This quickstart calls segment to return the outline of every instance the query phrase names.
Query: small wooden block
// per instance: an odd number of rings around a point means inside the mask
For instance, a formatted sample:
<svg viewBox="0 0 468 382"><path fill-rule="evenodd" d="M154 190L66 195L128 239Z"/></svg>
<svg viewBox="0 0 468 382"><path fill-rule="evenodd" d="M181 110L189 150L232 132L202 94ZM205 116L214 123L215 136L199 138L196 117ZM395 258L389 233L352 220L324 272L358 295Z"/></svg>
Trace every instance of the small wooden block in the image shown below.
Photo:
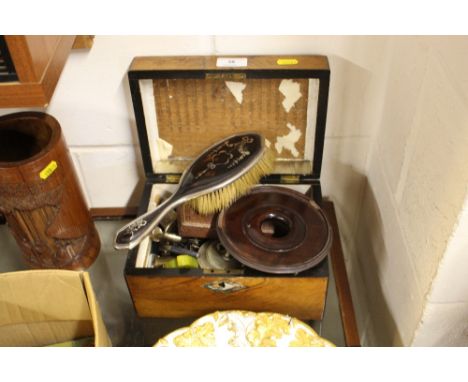
<svg viewBox="0 0 468 382"><path fill-rule="evenodd" d="M74 44L73 43L72 49L88 49L88 50L92 48L94 41L94 35L79 35L75 37Z"/></svg>
<svg viewBox="0 0 468 382"><path fill-rule="evenodd" d="M177 211L178 231L179 235L184 237L205 238L217 238L216 227L216 222L218 214L212 214L204 216L199 214L195 211L186 203L180 206Z"/></svg>

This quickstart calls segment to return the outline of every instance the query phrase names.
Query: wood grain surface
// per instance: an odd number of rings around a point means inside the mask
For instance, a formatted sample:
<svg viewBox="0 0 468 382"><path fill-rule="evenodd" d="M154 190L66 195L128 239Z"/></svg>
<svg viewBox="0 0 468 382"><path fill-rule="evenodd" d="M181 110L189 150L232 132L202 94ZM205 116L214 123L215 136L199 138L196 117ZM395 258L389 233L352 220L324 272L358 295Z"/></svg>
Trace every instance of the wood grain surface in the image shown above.
<svg viewBox="0 0 468 382"><path fill-rule="evenodd" d="M240 277L232 277L228 279L251 287L237 292L232 295L220 295L208 290L203 290L203 285L216 280L221 281L226 279L221 277L217 278L209 277L180 277L176 278L158 277L156 271L154 276L126 275L126 279L135 308L141 317L191 317L203 315L217 309L237 309L260 310L263 306L274 311L295 315L304 319L319 319L326 291L327 279L323 278L310 279L272 278L266 277L261 279ZM351 292L344 260L338 224L333 203L329 201L324 201L323 206L333 230L333 241L329 256L334 276L334 286L336 290L346 346L360 346L360 341Z"/></svg>
<svg viewBox="0 0 468 382"><path fill-rule="evenodd" d="M5 36L5 40L7 44L13 62L18 75L19 81L0 83L0 107L18 107L45 106L49 103L72 46L75 36Z"/></svg>
<svg viewBox="0 0 468 382"><path fill-rule="evenodd" d="M324 201L324 209L333 228L333 244L330 253L330 257L335 281L335 285L339 303L341 317L345 339L347 346L360 346L360 341L351 293L346 269L344 260L339 231L338 224L333 203L329 201Z"/></svg>
<svg viewBox="0 0 468 382"><path fill-rule="evenodd" d="M323 277L311 278L294 277L215 277L211 276L189 277L154 277L126 275L127 283L137 312L140 317L196 317L218 310L228 310L235 309L255 311L267 311L288 314L306 320L321 319L324 311L328 279ZM231 293L215 292L207 288L206 285L215 282L232 282L240 284L246 288Z"/></svg>
<svg viewBox="0 0 468 382"><path fill-rule="evenodd" d="M294 55L286 56L282 55L274 56L262 56L228 55L226 56L199 56L173 57L169 56L153 57L136 57L132 62L129 70L136 71L159 70L230 70L235 69L239 70L246 69L285 70L283 69L318 70L329 70L328 57L315 55ZM246 67L235 68L229 67L221 67L217 66L217 59L220 57L232 57L236 58L243 57L248 57L248 63ZM290 65L278 65L278 59L296 59L298 64Z"/></svg>
<svg viewBox="0 0 468 382"><path fill-rule="evenodd" d="M216 227L216 223L218 214L214 214L202 215L193 210L187 202L177 208L177 223L179 235L186 237L205 238L217 238Z"/></svg>
<svg viewBox="0 0 468 382"><path fill-rule="evenodd" d="M118 218L122 219L127 218L135 218L137 214L138 207L134 206L129 206L125 207L112 207L94 208L90 208L90 214L93 219L101 220L108 219L114 219Z"/></svg>
<svg viewBox="0 0 468 382"><path fill-rule="evenodd" d="M73 44L72 49L91 49L94 43L94 35L77 35Z"/></svg>

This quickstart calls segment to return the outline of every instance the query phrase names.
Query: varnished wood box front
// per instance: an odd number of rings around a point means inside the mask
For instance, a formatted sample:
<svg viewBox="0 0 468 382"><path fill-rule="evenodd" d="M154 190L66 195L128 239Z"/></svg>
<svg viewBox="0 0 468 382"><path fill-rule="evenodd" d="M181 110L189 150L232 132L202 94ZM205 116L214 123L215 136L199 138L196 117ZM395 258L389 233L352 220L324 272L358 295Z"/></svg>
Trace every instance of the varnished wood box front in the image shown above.
<svg viewBox="0 0 468 382"><path fill-rule="evenodd" d="M129 79L142 154L147 179L139 211L139 215L155 207L155 191L176 185L180 174L188 163L187 158L195 157L204 147L229 134L241 131L258 130L273 143L276 137L287 135L292 126L302 133L296 143L297 152L282 150L282 158L275 165L275 173L261 180L266 184L289 184L293 187L301 187L317 204L321 202L320 171L322 158L329 83L329 69L326 57L316 56L283 57L269 56L247 57L245 67L219 67L219 57L163 57L135 58L129 72ZM125 268L125 277L137 314L141 317L196 317L218 310L241 310L277 312L308 320L322 319L328 286L328 259L311 269L292 275L276 275L245 268L243 274L211 274L201 269L169 269L153 268L140 258L150 250L149 238L138 247L130 251ZM301 87L302 97L289 112L281 104L283 98L274 93L284 78L293 80ZM244 103L234 100L222 84L239 81L245 84ZM172 151L169 157L161 155L161 143L170 142ZM151 93L150 102L143 98L144 88Z"/></svg>
<svg viewBox="0 0 468 382"><path fill-rule="evenodd" d="M326 295L328 278L324 275L323 277L306 277L284 278L267 276L245 277L206 276L202 275L172 276L149 276L127 275L126 280L132 296L136 310L141 317L197 317L218 310L242 310L276 312L287 314L304 319L322 319L323 306ZM212 292L207 286L215 283L233 283L242 285L243 289L228 293L224 292Z"/></svg>

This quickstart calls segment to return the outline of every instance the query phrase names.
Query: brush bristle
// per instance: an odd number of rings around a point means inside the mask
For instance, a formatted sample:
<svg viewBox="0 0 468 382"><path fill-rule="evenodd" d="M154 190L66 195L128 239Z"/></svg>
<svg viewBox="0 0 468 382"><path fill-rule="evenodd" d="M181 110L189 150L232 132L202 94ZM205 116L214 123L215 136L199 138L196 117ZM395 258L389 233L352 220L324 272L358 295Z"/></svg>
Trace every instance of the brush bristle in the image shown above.
<svg viewBox="0 0 468 382"><path fill-rule="evenodd" d="M255 184L256 186L262 177L273 172L275 156L273 151L269 148L265 148L262 158L248 171L238 179L230 184L221 189L199 197L189 201L191 207L199 213L199 214L204 215L217 212L230 206L237 199L247 193Z"/></svg>

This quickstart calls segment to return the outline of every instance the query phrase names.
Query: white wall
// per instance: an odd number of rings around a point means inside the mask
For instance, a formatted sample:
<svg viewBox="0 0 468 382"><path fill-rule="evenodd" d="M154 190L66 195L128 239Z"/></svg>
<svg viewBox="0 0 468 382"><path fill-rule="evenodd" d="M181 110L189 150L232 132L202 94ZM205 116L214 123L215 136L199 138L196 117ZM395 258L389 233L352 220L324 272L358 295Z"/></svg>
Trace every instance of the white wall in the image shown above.
<svg viewBox="0 0 468 382"><path fill-rule="evenodd" d="M383 93L384 105L379 125L368 161L367 180L356 239L356 257L359 261L367 291L368 318L365 330L367 343L379 345L405 344L429 344L428 337L440 338L443 329L430 321L438 314L437 309L444 311L454 307L440 305L451 301L445 293L457 289L461 279L455 282L455 274L441 276L434 284L434 292L440 292L438 305L426 303L432 282L446 251L448 241L452 235L466 196L468 180L468 82L468 38L408 37L394 37L389 39L388 72ZM415 330L419 325L421 335L413 341ZM460 337L457 344L467 344L466 339ZM455 255L451 255L452 268L456 265ZM435 331L428 336L427 331L429 326ZM466 322L467 314L457 317ZM421 316L425 306L425 318L421 322ZM457 313L467 313L466 306ZM455 318L453 312L445 317ZM460 265L467 265L466 258Z"/></svg>

